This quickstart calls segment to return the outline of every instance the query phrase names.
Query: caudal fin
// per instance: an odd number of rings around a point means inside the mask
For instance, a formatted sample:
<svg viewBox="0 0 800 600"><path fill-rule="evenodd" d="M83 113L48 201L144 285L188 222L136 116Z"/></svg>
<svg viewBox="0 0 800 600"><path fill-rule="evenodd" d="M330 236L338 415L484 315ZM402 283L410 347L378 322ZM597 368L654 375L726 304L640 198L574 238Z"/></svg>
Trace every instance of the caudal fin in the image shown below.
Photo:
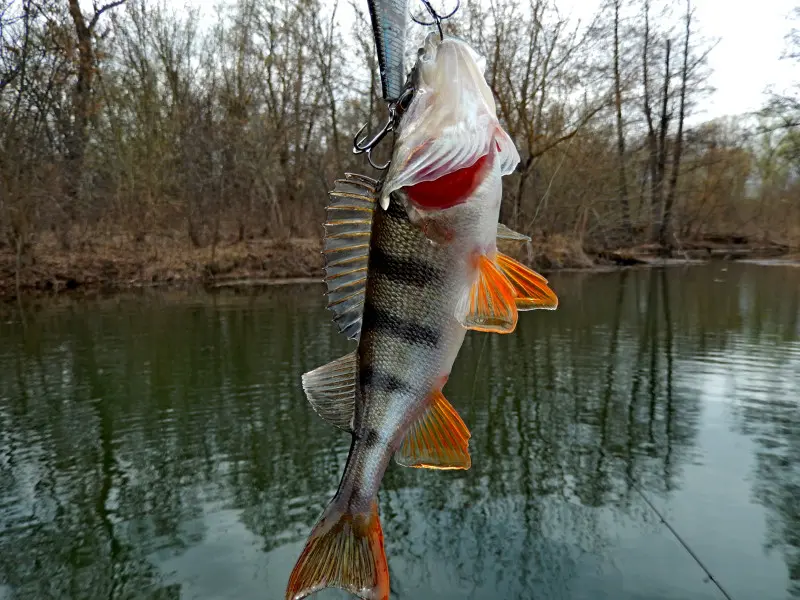
<svg viewBox="0 0 800 600"><path fill-rule="evenodd" d="M343 589L365 600L389 600L389 576L383 541L383 535L376 502L372 503L369 513L354 513L347 510L343 503L334 500L328 507L311 534L291 574L286 593L286 600L300 600L324 588L338 588Z"/></svg>

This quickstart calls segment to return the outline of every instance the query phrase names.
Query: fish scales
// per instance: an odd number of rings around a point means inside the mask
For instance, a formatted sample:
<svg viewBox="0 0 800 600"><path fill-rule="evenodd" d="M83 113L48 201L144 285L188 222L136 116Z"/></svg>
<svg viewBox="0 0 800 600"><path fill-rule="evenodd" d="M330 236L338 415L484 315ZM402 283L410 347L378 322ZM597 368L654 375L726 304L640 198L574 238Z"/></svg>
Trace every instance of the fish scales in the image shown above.
<svg viewBox="0 0 800 600"><path fill-rule="evenodd" d="M369 501L377 492L383 472L399 444L401 435L426 406L426 399L434 388L439 387L452 365L449 361L452 348L461 344L465 331L454 318L456 292L462 278L452 266L454 259L448 247L431 243L418 228L411 223L405 210L399 202L393 202L386 211L377 211L374 218L361 335L357 352L359 383L355 409L352 466L348 465L343 479L349 483L348 492L357 491L355 500ZM363 504L352 509L364 509Z"/></svg>
<svg viewBox="0 0 800 600"><path fill-rule="evenodd" d="M401 466L440 469L468 469L472 463L468 449L470 430L441 393L468 329L508 334L515 329L519 310L556 309L557 299L544 278L497 250L497 239L520 241L528 238L498 224L503 177L513 171L520 159L511 139L498 122L493 98L483 75L483 60L464 42L430 34L415 63L415 94L400 124L390 168L382 184L363 176L348 173L329 194L324 247L329 306L340 331L358 342L357 350L303 375L303 387L311 405L322 418L352 435L351 447L338 490L311 533L290 577L286 599L299 600L325 587L341 587L366 600L389 600L389 577L377 504L377 491L392 455Z"/></svg>

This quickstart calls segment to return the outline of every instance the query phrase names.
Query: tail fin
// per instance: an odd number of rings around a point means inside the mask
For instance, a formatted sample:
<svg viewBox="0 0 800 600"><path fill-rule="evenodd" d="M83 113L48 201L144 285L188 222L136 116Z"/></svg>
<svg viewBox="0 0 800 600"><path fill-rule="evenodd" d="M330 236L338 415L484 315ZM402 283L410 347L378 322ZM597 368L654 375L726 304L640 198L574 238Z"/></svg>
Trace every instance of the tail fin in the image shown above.
<svg viewBox="0 0 800 600"><path fill-rule="evenodd" d="M324 588L341 588L365 600L389 600L389 576L383 541L383 535L378 513L377 502L373 502L368 513L351 513L342 502L334 499L314 528L291 574L287 588L286 600L300 600Z"/></svg>

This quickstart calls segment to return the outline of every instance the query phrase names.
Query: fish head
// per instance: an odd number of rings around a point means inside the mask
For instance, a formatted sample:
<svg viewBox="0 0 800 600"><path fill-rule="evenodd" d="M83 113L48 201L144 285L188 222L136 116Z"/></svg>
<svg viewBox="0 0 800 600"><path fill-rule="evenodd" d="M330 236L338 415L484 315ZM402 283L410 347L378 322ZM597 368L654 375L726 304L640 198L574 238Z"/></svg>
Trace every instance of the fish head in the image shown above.
<svg viewBox="0 0 800 600"><path fill-rule="evenodd" d="M485 232L487 237L494 236L500 205L502 176L513 172L519 162L519 156L513 142L499 123L494 97L485 77L485 60L464 41L450 36L442 40L433 32L426 39L419 51L412 77L415 87L414 96L399 124L391 164L382 190L381 204L386 209L391 194L398 190L413 222L437 224L432 230L449 230L449 238Z"/></svg>

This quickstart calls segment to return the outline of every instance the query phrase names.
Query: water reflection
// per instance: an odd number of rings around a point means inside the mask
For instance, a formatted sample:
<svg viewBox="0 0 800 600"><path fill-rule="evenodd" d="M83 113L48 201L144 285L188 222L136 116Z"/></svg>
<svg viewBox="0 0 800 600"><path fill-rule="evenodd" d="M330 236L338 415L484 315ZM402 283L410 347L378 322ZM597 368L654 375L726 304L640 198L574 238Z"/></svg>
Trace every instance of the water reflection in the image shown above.
<svg viewBox="0 0 800 600"><path fill-rule="evenodd" d="M800 598L800 411L796 394L800 386L800 270L735 265L553 276L563 306L553 314L527 314L514 336L468 335L446 392L471 428L473 468L464 474L389 469L380 501L395 598L675 599L720 597L640 498L640 488L682 526L693 515L703 516L687 533L707 553L734 597ZM319 287L270 289L257 295L224 294L202 299L158 294L60 306L27 314L24 328L17 314L0 325L0 597L22 598L242 598L281 597L288 573L308 531L336 486L349 445L348 437L321 422L306 405L298 385L300 374L346 352L349 347L335 332L322 308ZM727 526L725 506L705 506L713 494L702 480L729 471L749 486L744 521L768 525L736 551L714 538L715 517ZM752 444L750 467L715 461L715 443ZM761 580L745 576L760 568ZM333 592L319 598L346 598Z"/></svg>

